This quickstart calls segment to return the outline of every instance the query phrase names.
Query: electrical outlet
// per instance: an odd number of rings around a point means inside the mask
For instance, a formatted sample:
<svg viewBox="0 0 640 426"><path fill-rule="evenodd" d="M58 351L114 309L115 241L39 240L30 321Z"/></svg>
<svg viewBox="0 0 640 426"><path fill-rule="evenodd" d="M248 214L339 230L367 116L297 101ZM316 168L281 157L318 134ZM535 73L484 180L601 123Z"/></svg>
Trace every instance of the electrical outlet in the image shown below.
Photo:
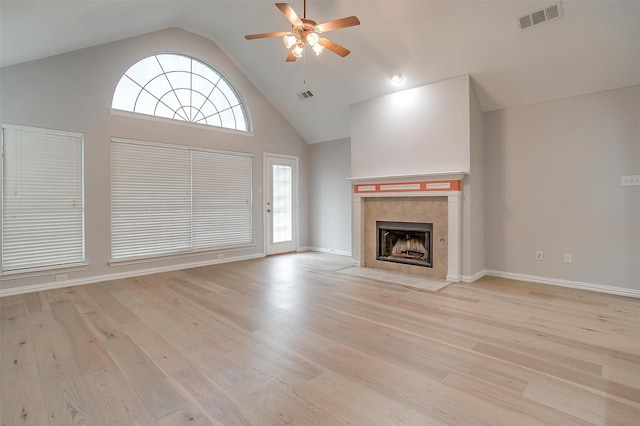
<svg viewBox="0 0 640 426"><path fill-rule="evenodd" d="M64 281L68 280L68 274L60 274L55 276L55 281L58 282Z"/></svg>
<svg viewBox="0 0 640 426"><path fill-rule="evenodd" d="M640 184L640 175L625 175L627 176L622 176L621 183L622 186L639 186Z"/></svg>
<svg viewBox="0 0 640 426"><path fill-rule="evenodd" d="M224 254L218 254L217 257L219 259L224 259Z"/></svg>
<svg viewBox="0 0 640 426"><path fill-rule="evenodd" d="M564 263L567 264L571 264L572 262L572 254L568 253L565 253L564 256Z"/></svg>
<svg viewBox="0 0 640 426"><path fill-rule="evenodd" d="M544 259L543 251L536 251L535 257L536 259L536 261L543 261Z"/></svg>

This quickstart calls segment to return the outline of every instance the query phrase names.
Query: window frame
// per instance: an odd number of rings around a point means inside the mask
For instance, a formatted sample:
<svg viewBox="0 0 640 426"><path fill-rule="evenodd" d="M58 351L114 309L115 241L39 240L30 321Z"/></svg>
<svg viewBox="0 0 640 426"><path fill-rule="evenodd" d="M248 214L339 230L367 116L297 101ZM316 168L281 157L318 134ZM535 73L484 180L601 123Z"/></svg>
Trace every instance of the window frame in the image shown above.
<svg viewBox="0 0 640 426"><path fill-rule="evenodd" d="M253 136L253 125L247 104L237 87L226 75L207 62L196 57L181 53L175 52L158 52L147 56L138 60L124 71L113 89L110 109L111 115L116 115L159 122L200 128L204 127L210 129L244 135ZM223 81L233 93L239 102L237 106L239 106L242 112L246 130L218 125L165 117L164 116L124 109L114 106L114 102L118 88L122 80L127 77L127 73L139 63L148 59L160 55L172 55L187 58L192 61L198 62L203 66L208 68L220 77L219 80ZM146 85L142 86L138 83L134 83L140 87L137 97L145 90ZM166 75L172 71L166 71L161 75ZM191 71L190 75L199 75ZM234 105L228 109L236 108ZM154 95L157 100L161 99ZM211 99L210 95L207 100Z"/></svg>
<svg viewBox="0 0 640 426"><path fill-rule="evenodd" d="M88 265L86 254L86 197L85 174L85 138L83 133L36 127L32 126L18 125L3 123L0 127L0 150L2 154L2 161L0 161L0 174L2 177L0 180L0 204L2 207L2 214L0 214L0 242L2 253L0 257L0 275L5 279L19 278L29 276L47 275L52 272L67 270L68 271L85 269ZM4 253L5 219L5 184L4 180L5 174L5 129L10 129L55 136L59 136L78 139L79 141L79 155L80 159L79 170L80 180L79 182L82 199L81 206L81 220L79 225L81 236L81 260L75 262L63 263L54 263L47 265L5 270L5 265L3 261Z"/></svg>
<svg viewBox="0 0 640 426"><path fill-rule="evenodd" d="M190 179L194 178L192 152L220 154L249 159L248 172L248 191L249 201L248 206L250 222L249 227L250 242L245 242L237 244L222 246L218 245L202 248L194 248L194 238L192 229L190 249L161 253L113 258L113 194L110 200L111 229L110 234L110 256L109 265L120 265L167 259L178 258L195 254L211 253L223 251L228 252L255 247L255 231L253 216L253 161L254 155L246 152L220 150L174 144L160 143L124 138L118 138L112 137L110 141L111 163L110 179L112 186L114 181L113 175L114 171L113 148L114 144L126 144L178 150L188 152L190 157ZM190 207L190 223L193 229L194 213L193 205L194 193L194 185L192 180L189 190ZM113 193L113 185L110 191Z"/></svg>

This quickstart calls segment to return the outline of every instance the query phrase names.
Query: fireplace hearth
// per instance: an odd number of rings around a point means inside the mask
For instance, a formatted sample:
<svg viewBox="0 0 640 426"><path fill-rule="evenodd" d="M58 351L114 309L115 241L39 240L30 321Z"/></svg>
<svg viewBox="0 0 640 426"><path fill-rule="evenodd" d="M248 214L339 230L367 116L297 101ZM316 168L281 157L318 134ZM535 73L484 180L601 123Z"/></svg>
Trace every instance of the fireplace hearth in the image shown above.
<svg viewBox="0 0 640 426"><path fill-rule="evenodd" d="M425 267L432 267L432 239L433 223L392 222L376 221L377 260L407 264Z"/></svg>

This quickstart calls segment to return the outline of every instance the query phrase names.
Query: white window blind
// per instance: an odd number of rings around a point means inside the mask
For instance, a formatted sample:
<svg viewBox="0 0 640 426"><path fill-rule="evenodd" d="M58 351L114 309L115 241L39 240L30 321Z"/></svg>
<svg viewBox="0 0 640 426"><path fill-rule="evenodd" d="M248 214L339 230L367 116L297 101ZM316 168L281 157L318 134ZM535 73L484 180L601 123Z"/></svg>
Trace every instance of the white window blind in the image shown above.
<svg viewBox="0 0 640 426"><path fill-rule="evenodd" d="M189 250L191 243L191 212L190 163L189 152L185 150L123 142L112 142L111 212L111 233L112 259L120 259L169 254Z"/></svg>
<svg viewBox="0 0 640 426"><path fill-rule="evenodd" d="M218 249L252 244L252 226L251 175L252 159L250 155L196 150L191 148L151 144L134 141L112 140L112 187L111 191L112 237L112 260L121 260L150 257L208 249Z"/></svg>
<svg viewBox="0 0 640 426"><path fill-rule="evenodd" d="M20 272L85 263L84 244L83 153L83 135L43 129L4 125L2 129L3 168L2 175L2 272Z"/></svg>
<svg viewBox="0 0 640 426"><path fill-rule="evenodd" d="M193 249L218 248L229 246L250 244L252 240L252 230L251 157L244 155L233 155L210 152L192 151L193 183Z"/></svg>

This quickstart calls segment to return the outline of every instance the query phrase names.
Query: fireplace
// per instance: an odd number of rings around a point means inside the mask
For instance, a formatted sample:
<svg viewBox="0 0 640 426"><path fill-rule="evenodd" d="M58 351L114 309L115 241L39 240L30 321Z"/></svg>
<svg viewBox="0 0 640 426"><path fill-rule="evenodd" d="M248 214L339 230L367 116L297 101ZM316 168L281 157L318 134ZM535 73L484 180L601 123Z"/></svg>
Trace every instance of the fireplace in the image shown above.
<svg viewBox="0 0 640 426"><path fill-rule="evenodd" d="M447 226L447 198L434 197L366 197L362 202L363 235L362 244L363 251L362 266L438 279L445 279L448 267L447 254L448 241Z"/></svg>
<svg viewBox="0 0 640 426"><path fill-rule="evenodd" d="M382 261L401 263L425 267L432 267L432 237L433 223L397 222L376 221L376 237L377 250L376 259Z"/></svg>
<svg viewBox="0 0 640 426"><path fill-rule="evenodd" d="M352 224L353 240L352 251L354 259L362 266L456 282L460 281L461 258L462 180L466 172L445 172L419 175L376 177L350 178L353 184ZM417 229L430 233L424 256L430 265L425 267L421 264L409 263L379 259L378 246L379 232L376 224L383 221L401 223L433 224L430 229ZM409 253L410 256L422 257L420 253Z"/></svg>

